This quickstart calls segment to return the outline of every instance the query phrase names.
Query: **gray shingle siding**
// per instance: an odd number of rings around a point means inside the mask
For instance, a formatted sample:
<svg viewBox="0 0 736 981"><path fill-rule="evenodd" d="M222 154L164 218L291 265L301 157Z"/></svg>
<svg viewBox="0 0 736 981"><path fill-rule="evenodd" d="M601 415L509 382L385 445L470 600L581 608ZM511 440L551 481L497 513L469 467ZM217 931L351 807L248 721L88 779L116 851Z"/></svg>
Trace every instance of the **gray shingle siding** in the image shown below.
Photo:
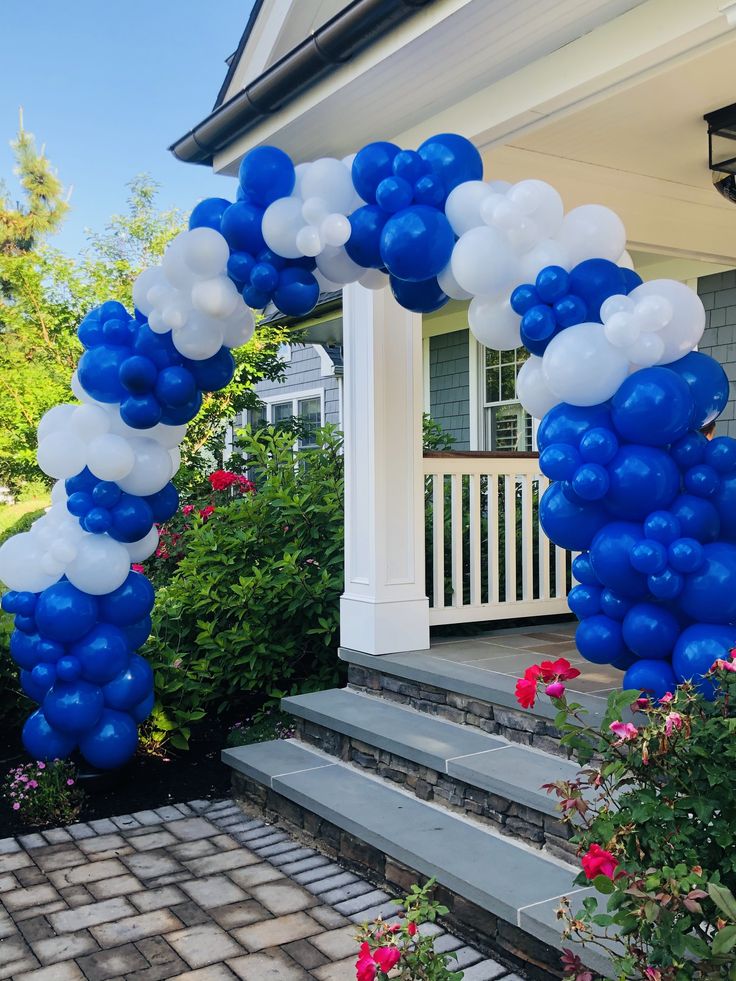
<svg viewBox="0 0 736 981"><path fill-rule="evenodd" d="M257 384L254 389L259 397L270 400L286 400L303 391L324 390L324 422L336 425L340 425L339 384L338 378L334 375L323 376L320 355L312 345L291 345L291 361L286 364L284 379L282 383L266 381Z"/></svg>
<svg viewBox="0 0 736 981"><path fill-rule="evenodd" d="M736 269L698 279L698 292L706 310L706 329L698 348L702 352L710 355L722 364L730 381L730 401L718 420L716 434L736 437Z"/></svg>
<svg viewBox="0 0 736 981"><path fill-rule="evenodd" d="M454 450L469 449L470 396L469 385L469 331L465 329L430 337L430 416L455 438Z"/></svg>

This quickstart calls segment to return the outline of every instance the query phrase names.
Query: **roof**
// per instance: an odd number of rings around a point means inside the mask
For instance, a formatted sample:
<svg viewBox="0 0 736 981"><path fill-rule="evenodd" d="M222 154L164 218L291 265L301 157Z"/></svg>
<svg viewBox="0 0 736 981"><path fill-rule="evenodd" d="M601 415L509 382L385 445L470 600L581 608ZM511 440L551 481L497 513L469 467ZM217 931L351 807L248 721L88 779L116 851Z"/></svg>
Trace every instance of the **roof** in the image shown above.
<svg viewBox="0 0 736 981"><path fill-rule="evenodd" d="M252 32L265 0L254 0L246 26L235 51L227 59L228 70L213 105L213 111L222 105L239 63Z"/></svg>

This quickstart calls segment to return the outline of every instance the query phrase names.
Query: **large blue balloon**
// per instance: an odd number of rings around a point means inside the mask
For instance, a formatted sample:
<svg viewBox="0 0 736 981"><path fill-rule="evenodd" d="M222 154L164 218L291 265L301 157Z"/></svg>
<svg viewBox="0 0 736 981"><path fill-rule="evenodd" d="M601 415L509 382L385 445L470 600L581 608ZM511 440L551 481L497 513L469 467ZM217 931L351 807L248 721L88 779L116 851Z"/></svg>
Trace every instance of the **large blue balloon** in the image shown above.
<svg viewBox="0 0 736 981"><path fill-rule="evenodd" d="M589 430L595 428L604 428L609 430L612 428L610 412L607 404L589 407L573 406L566 403L559 403L546 413L539 426L537 440L540 452L553 443L567 443L577 447L583 435Z"/></svg>
<svg viewBox="0 0 736 981"><path fill-rule="evenodd" d="M87 731L98 721L104 706L102 689L98 686L82 681L75 682L58 682L47 694L43 703L43 712L50 725L62 732L70 734L79 734Z"/></svg>
<svg viewBox="0 0 736 981"><path fill-rule="evenodd" d="M603 302L612 295L625 293L625 280L619 267L614 263L604 259L592 258L579 263L570 273L569 280L569 292L574 295L580 297L586 304L589 320L597 322L600 318L600 308Z"/></svg>
<svg viewBox="0 0 736 981"><path fill-rule="evenodd" d="M649 367L636 372L624 380L612 400L612 417L614 425L621 436L628 441L653 446L665 446L683 437L691 426L694 408L694 403L689 387L679 375L664 367Z"/></svg>
<svg viewBox="0 0 736 981"><path fill-rule="evenodd" d="M150 615L130 625L123 628L130 650L135 651L139 649L146 641L150 635L152 630L152 621Z"/></svg>
<svg viewBox="0 0 736 981"><path fill-rule="evenodd" d="M648 589L645 577L633 569L630 560L630 554L632 547L643 539L641 525L627 522L613 522L608 524L597 533L590 548L590 557L593 570L604 585L622 597L633 598L642 598L647 595Z"/></svg>
<svg viewBox="0 0 736 981"><path fill-rule="evenodd" d="M694 428L698 428L712 421L723 411L729 400L729 381L724 369L715 359L701 352L693 351L681 359L668 365L669 369L679 375L688 385L694 405L692 422Z"/></svg>
<svg viewBox="0 0 736 981"><path fill-rule="evenodd" d="M42 638L36 633L27 633L16 628L10 635L9 652L14 661L23 669L30 671L42 660L41 650Z"/></svg>
<svg viewBox="0 0 736 981"><path fill-rule="evenodd" d="M639 658L660 659L669 659L680 632L680 624L676 617L664 607L650 603L641 603L632 607L626 615L623 622L623 636L626 644Z"/></svg>
<svg viewBox="0 0 736 981"><path fill-rule="evenodd" d="M179 407L192 401L196 391L196 382L192 373L186 368L182 366L170 366L160 371L155 381L155 396L163 404L168 406Z"/></svg>
<svg viewBox="0 0 736 981"><path fill-rule="evenodd" d="M48 761L69 756L76 746L76 738L72 735L58 730L50 725L41 708L28 717L23 729L22 736L23 743L30 756L34 759Z"/></svg>
<svg viewBox="0 0 736 981"><path fill-rule="evenodd" d="M712 624L698 624L687 627L680 636L675 647L672 660L672 666L678 682L693 681L706 697L710 698L714 696L714 686L710 681L706 681L703 676L709 672L715 661L719 659L730 660L730 652L736 645L736 627Z"/></svg>
<svg viewBox="0 0 736 981"><path fill-rule="evenodd" d="M163 415L161 405L152 394L141 396L129 396L120 404L120 417L130 428L143 429L148 429L160 422Z"/></svg>
<svg viewBox="0 0 736 981"><path fill-rule="evenodd" d="M152 691L148 696L130 710L130 714L136 723L140 724L146 720L153 710L155 703L155 696Z"/></svg>
<svg viewBox="0 0 736 981"><path fill-rule="evenodd" d="M293 266L284 270L279 277L279 283L274 294L274 302L280 311L287 316L303 316L315 307L319 298L319 286L314 276L303 268Z"/></svg>
<svg viewBox="0 0 736 981"><path fill-rule="evenodd" d="M580 623L576 631L575 640L577 648L582 657L593 663L600 664L609 664L626 653L621 623L603 614L598 614L585 619Z"/></svg>
<svg viewBox="0 0 736 981"><path fill-rule="evenodd" d="M88 634L71 646L69 653L72 657L76 657L80 665L82 678L97 685L105 684L113 679L127 666L130 654L128 638L121 628L111 624L99 623Z"/></svg>
<svg viewBox="0 0 736 981"><path fill-rule="evenodd" d="M153 524L153 513L149 504L143 498L123 492L119 501L111 510L112 524L108 532L113 539L122 542L130 543L139 541L149 533Z"/></svg>
<svg viewBox="0 0 736 981"><path fill-rule="evenodd" d="M151 391L156 383L158 372L156 364L148 358L141 355L132 355L123 361L120 367L119 376L120 381L125 388L134 395L142 395Z"/></svg>
<svg viewBox="0 0 736 981"><path fill-rule="evenodd" d="M191 213L188 224L189 229L201 227L209 227L219 232L223 215L232 202L222 198L213 197L204 199L197 204Z"/></svg>
<svg viewBox="0 0 736 981"><path fill-rule="evenodd" d="M447 266L452 253L455 237L449 222L444 213L437 209L421 205L416 205L398 212L390 217L383 228L380 241L380 255L383 263L391 274L400 279L415 282L425 281L436 276Z"/></svg>
<svg viewBox="0 0 736 981"><path fill-rule="evenodd" d="M123 584L112 592L100 597L100 617L105 621L118 626L127 626L135 623L150 613L153 607L155 596L153 587L148 579L142 574L131 571Z"/></svg>
<svg viewBox="0 0 736 981"><path fill-rule="evenodd" d="M357 192L365 202L376 204L376 190L381 182L393 174L393 163L400 151L400 147L388 142L381 141L367 144L356 154L352 166L352 176L353 184Z"/></svg>
<svg viewBox="0 0 736 981"><path fill-rule="evenodd" d="M198 413L202 403L202 395L201 391L197 391L193 400L184 406L178 407L164 407L161 416L161 423L166 425L175 426L185 424L192 420Z"/></svg>
<svg viewBox="0 0 736 981"><path fill-rule="evenodd" d="M140 702L148 695L153 688L153 672L148 662L136 654L132 654L126 668L103 687L105 704L110 708L127 711Z"/></svg>
<svg viewBox="0 0 736 981"><path fill-rule="evenodd" d="M563 548L575 551L580 551L589 548L596 534L610 519L604 507L597 502L571 502L565 495L560 483L554 483L545 492L539 506L540 522L548 538Z"/></svg>
<svg viewBox="0 0 736 981"><path fill-rule="evenodd" d="M736 541L736 474L732 474L722 478L720 487L709 503L716 507L720 521L720 536L724 539L730 541Z"/></svg>
<svg viewBox="0 0 736 981"><path fill-rule="evenodd" d="M222 347L216 354L209 358L199 361L187 361L187 368L192 373L199 388L206 392L215 391L227 386L233 378L236 368L236 363L232 352L226 347Z"/></svg>
<svg viewBox="0 0 736 981"><path fill-rule="evenodd" d="M681 494L672 503L669 510L679 523L680 530L679 535L692 538L702 543L712 542L718 537L721 524L719 513L713 503L702 498L687 494Z"/></svg>
<svg viewBox="0 0 736 981"><path fill-rule="evenodd" d="M677 682L669 662L661 660L642 659L634 663L627 671L623 680L623 690L634 690L646 693L660 700L665 694L674 692Z"/></svg>
<svg viewBox="0 0 736 981"><path fill-rule="evenodd" d="M224 212L221 223L221 232L232 250L252 254L256 254L266 248L261 229L264 212L262 208L244 201L238 201L233 204Z"/></svg>
<svg viewBox="0 0 736 981"><path fill-rule="evenodd" d="M177 512L179 503L179 497L178 492L173 483L170 482L165 485L163 489L155 494L146 496L144 499L150 506L153 514L153 520L158 524L166 522Z"/></svg>
<svg viewBox="0 0 736 981"><path fill-rule="evenodd" d="M728 623L736 620L736 545L723 542L714 542L704 546L705 565L699 570L685 578L685 585L680 598L680 603L683 611L694 620L709 623Z"/></svg>
<svg viewBox="0 0 736 981"><path fill-rule="evenodd" d="M435 277L422 282L409 282L390 276L389 281L392 292L398 303L404 308L417 313L428 313L439 309L449 302L449 298L443 291Z"/></svg>
<svg viewBox="0 0 736 981"><path fill-rule="evenodd" d="M78 364L78 376L80 384L92 398L105 403L117 403L126 397L127 393L120 380L120 368L130 354L130 348L103 344L84 352Z"/></svg>
<svg viewBox="0 0 736 981"><path fill-rule="evenodd" d="M279 198L288 197L293 191L296 179L294 166L289 156L282 150L273 146L261 146L250 150L241 161L239 172L239 183L246 196L251 200L265 207Z"/></svg>
<svg viewBox="0 0 736 981"><path fill-rule="evenodd" d="M184 358L174 347L170 330L164 334L155 334L147 323L139 324L138 331L132 346L132 351L136 354L149 358L160 370L172 364L183 364Z"/></svg>
<svg viewBox="0 0 736 981"><path fill-rule="evenodd" d="M665 508L672 503L678 493L680 482L679 470L668 454L662 450L648 446L630 445L623 445L608 466L609 488L606 497L606 503L612 513L619 517L631 520L643 519L653 511Z"/></svg>
<svg viewBox="0 0 736 981"><path fill-rule="evenodd" d="M381 255L381 236L388 217L387 212L377 205L368 204L355 210L349 217L351 228L350 237L345 245L345 250L350 258L359 265L365 267L380 268L384 265Z"/></svg>
<svg viewBox="0 0 736 981"><path fill-rule="evenodd" d="M93 766L101 770L114 769L126 763L135 753L138 739L136 722L129 714L105 708L96 724L83 734L80 740L80 749L86 760Z"/></svg>
<svg viewBox="0 0 736 981"><path fill-rule="evenodd" d="M458 185L466 181L481 180L483 173L483 163L479 152L471 142L460 135L443 133L431 137L419 146L418 154L429 166L431 170L441 181L447 195Z"/></svg>
<svg viewBox="0 0 736 981"><path fill-rule="evenodd" d="M49 587L40 594L36 607L35 615L40 633L49 640L67 643L77 640L89 631L97 619L98 605L96 598L81 591L67 581L62 581Z"/></svg>

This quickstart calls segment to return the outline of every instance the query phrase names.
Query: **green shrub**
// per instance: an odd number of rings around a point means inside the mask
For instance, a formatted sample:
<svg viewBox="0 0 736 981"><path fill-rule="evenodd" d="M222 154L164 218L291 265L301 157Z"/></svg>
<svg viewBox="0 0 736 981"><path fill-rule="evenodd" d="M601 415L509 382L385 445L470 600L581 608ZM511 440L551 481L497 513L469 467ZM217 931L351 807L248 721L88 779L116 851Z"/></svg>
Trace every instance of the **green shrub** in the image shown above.
<svg viewBox="0 0 736 981"><path fill-rule="evenodd" d="M186 748L192 724L209 713L256 707L289 691L325 687L336 682L339 599L343 583L343 470L340 439L332 427L320 430L314 450L295 451L292 434L268 428L243 433L240 447L257 490L218 505L207 521L195 520L180 538L181 557L168 583L158 590L152 636L144 652L155 670L157 701L151 721L153 740Z"/></svg>
<svg viewBox="0 0 736 981"><path fill-rule="evenodd" d="M48 504L41 506L38 500L11 505L0 506L0 545L12 536L28 531L35 520L43 515Z"/></svg>

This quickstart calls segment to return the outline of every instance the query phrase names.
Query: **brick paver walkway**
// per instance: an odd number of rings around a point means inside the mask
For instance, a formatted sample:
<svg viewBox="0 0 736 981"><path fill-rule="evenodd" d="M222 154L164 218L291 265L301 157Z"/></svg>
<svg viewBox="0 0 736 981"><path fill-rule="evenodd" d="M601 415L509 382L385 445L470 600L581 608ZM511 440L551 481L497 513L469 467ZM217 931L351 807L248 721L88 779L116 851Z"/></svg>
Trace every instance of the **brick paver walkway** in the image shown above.
<svg viewBox="0 0 736 981"><path fill-rule="evenodd" d="M0 841L0 977L28 981L115 981L119 979L209 981L239 978L248 981L350 981L355 978L355 925L380 914L388 918L397 912L388 895L272 826L247 817L232 801L192 802ZM457 966L465 969L465 981L517 980L506 968L434 926L437 947L458 950Z"/></svg>

